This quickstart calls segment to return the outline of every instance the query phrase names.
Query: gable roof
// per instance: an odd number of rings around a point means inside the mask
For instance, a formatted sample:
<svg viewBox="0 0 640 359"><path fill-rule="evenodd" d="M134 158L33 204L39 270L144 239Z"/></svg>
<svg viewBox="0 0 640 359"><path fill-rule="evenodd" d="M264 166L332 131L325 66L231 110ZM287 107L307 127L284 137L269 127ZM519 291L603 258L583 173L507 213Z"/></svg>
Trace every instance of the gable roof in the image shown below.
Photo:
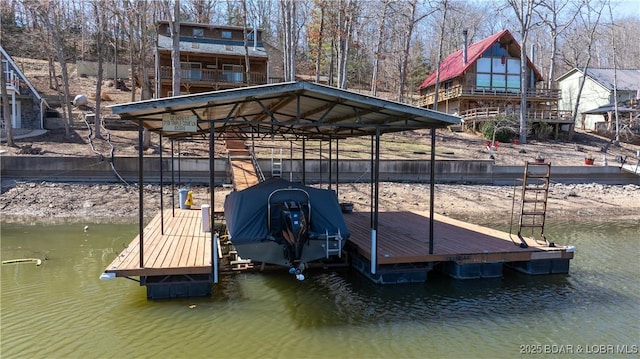
<svg viewBox="0 0 640 359"><path fill-rule="evenodd" d="M618 85L616 90L621 91L636 91L640 90L640 70L626 69L598 68L587 68L586 72L586 76L594 81L604 88L612 92L614 88L614 83ZM584 73L582 69L578 68L574 68L558 78L558 82L577 72Z"/></svg>
<svg viewBox="0 0 640 359"><path fill-rule="evenodd" d="M520 46L515 40L510 32L505 29L467 47L467 63L463 64L462 56L463 50L461 49L451 54L443 60L440 66L440 83L460 76L468 69L495 43L499 41L503 43L513 44L518 51L518 58L520 53ZM435 71L428 76L418 88L418 90L434 85L436 81L437 72ZM541 74L529 59L527 59L528 66L534 70L535 75L537 82L543 79Z"/></svg>
<svg viewBox="0 0 640 359"><path fill-rule="evenodd" d="M162 133L166 137L183 137L206 133L214 126L216 133L227 132L234 132L242 136L253 133L271 134L275 132L283 135L320 139L341 138L372 135L379 131L383 133L447 126L460 123L460 117L436 111L314 83L300 81L247 87L163 98L109 106L114 114L118 114L123 119L140 123L149 130ZM198 129L196 133L182 132L167 132L163 130L163 115L177 115L196 116Z"/></svg>
<svg viewBox="0 0 640 359"><path fill-rule="evenodd" d="M29 88L33 94L37 99L40 102L44 101L41 96L35 88L30 82L11 57L1 45L0 47L0 52L2 52L3 57L7 60L12 70L16 72L21 79Z"/></svg>

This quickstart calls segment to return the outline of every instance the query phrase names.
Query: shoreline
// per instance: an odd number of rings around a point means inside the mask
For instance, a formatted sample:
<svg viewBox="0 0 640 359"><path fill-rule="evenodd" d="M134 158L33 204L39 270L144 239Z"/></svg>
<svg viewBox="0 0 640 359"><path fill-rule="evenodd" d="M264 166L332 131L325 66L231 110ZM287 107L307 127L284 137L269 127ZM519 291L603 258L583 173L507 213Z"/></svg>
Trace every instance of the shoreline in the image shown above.
<svg viewBox="0 0 640 359"><path fill-rule="evenodd" d="M99 223L129 224L138 222L138 189L135 185L113 184L89 184L42 182L14 182L10 185L4 180L0 202L1 223L24 224ZM577 220L600 223L612 220L640 220L640 185L606 185L591 183L587 184L552 184L549 188L547 221L560 220ZM513 186L468 185L457 184L436 184L434 213L473 223L510 223L514 190ZM379 211L416 211L429 212L429 185L421 183L406 183L380 182ZM338 195L340 202L353 202L355 211L368 212L371 205L369 199L370 185L365 183L340 183ZM147 221L156 214L160 207L160 187L156 185L146 185L144 191L144 216ZM206 186L193 186L194 208L198 208L201 203L209 203L210 196ZM223 187L215 187L215 209L221 211L224 198L232 189ZM164 209L171 209L171 187L163 187ZM176 192L174 201L179 200Z"/></svg>

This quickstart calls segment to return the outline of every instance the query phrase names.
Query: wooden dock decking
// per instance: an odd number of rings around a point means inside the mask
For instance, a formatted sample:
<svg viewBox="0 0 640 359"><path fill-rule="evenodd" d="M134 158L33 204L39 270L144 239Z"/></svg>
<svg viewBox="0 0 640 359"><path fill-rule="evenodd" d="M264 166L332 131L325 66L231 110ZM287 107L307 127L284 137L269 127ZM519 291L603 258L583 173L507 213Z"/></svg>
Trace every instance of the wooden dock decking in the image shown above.
<svg viewBox="0 0 640 359"><path fill-rule="evenodd" d="M226 141L226 147L229 154L230 163L230 167L232 174L231 178L233 183L234 189L238 191L248 188L259 183L260 181L253 163L251 160L251 152L247 149L243 140L236 138L228 138Z"/></svg>
<svg viewBox="0 0 640 359"><path fill-rule="evenodd" d="M573 258L573 252L567 252L564 247L549 247L544 245L527 238L528 249L519 247L519 239L514 234L514 241L511 240L508 233L460 221L439 215L434 216L434 239L433 254L429 254L429 220L426 214L414 212L380 212L377 236L377 263L381 265L388 264L411 263L444 262L453 261L459 264L495 262L509 262L559 258L568 259ZM355 245L359 254L371 261L371 239L370 216L369 212L355 212L343 216L351 233L349 241Z"/></svg>
<svg viewBox="0 0 640 359"><path fill-rule="evenodd" d="M380 212L377 240L377 265L388 265L410 263L456 262L460 264L496 262L511 262L547 259L572 259L574 253L563 247L550 247L528 239L529 248L521 248L516 237L513 242L507 233L437 215L434 224L434 254L429 254L428 218L424 213L410 212ZM201 211L197 209L187 210L176 209L173 217L170 209L164 211L164 234L161 233L159 212L144 229L144 267L139 266L139 235L132 241L105 270L106 273L115 273L116 277L185 275L211 273L211 234L203 232L201 228ZM368 212L355 212L343 215L351 234L349 241L364 258L371 260L371 239L370 216Z"/></svg>
<svg viewBox="0 0 640 359"><path fill-rule="evenodd" d="M233 174L232 178L234 188L238 191L246 189L259 183L259 179L257 175L253 164L250 159L231 159L231 167Z"/></svg>
<svg viewBox="0 0 640 359"><path fill-rule="evenodd" d="M211 252L212 248L211 233L203 232L201 228L202 219L200 210L175 209L175 216L172 216L172 209L164 210L164 234L161 233L161 216L159 212L145 228L143 240L144 266L140 268L140 258L139 235L127 246L105 270L105 273L115 273L116 277L141 276L156 276L194 274L206 274L211 273Z"/></svg>

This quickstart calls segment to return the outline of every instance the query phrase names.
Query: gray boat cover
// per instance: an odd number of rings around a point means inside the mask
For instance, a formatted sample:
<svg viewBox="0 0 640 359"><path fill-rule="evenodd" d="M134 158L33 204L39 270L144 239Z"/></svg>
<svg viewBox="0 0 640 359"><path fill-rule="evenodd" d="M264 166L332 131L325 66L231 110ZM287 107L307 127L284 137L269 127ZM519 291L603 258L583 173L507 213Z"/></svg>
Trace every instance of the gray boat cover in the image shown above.
<svg viewBox="0 0 640 359"><path fill-rule="evenodd" d="M228 230L233 244L242 244L267 240L268 235L267 216L269 195L277 189L290 188L302 189L308 193L311 206L310 232L321 235L325 234L326 229L330 235L337 233L339 228L342 239L347 240L349 236L349 232L344 221L337 196L334 191L310 187L280 179L270 179L241 191L233 192L226 196L224 207L224 212ZM306 197L303 193L299 192L286 192L278 193L279 198L272 198L272 203L282 200L281 196L290 194L295 197L291 199L306 202Z"/></svg>

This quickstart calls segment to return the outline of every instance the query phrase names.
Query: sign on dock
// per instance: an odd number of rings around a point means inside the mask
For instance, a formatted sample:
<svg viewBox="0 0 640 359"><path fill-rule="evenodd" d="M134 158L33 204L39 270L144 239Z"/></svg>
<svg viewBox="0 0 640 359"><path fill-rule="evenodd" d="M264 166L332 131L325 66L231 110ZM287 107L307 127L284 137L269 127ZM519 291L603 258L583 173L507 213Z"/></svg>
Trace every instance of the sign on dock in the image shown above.
<svg viewBox="0 0 640 359"><path fill-rule="evenodd" d="M197 116L193 115L182 115L162 114L162 125L163 131L170 132L197 132Z"/></svg>

